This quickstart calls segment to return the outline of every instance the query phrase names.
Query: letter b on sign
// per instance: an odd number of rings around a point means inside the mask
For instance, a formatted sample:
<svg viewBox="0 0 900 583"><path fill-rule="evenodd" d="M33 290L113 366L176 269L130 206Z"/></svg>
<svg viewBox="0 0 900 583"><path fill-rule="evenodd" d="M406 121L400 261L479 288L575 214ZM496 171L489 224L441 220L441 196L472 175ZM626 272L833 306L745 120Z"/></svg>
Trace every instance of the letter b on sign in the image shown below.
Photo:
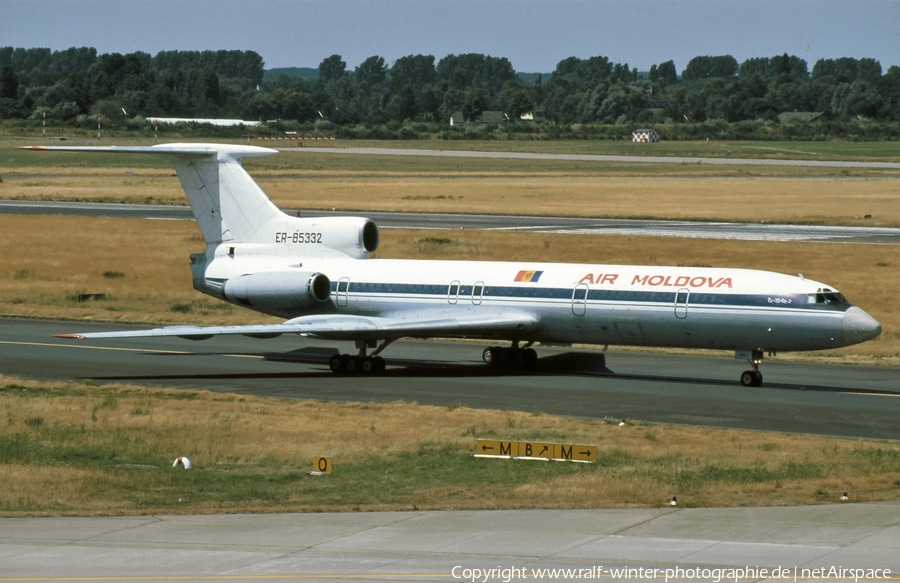
<svg viewBox="0 0 900 583"><path fill-rule="evenodd" d="M324 474L332 474L332 458L328 457L314 457L314 471L320 472Z"/></svg>

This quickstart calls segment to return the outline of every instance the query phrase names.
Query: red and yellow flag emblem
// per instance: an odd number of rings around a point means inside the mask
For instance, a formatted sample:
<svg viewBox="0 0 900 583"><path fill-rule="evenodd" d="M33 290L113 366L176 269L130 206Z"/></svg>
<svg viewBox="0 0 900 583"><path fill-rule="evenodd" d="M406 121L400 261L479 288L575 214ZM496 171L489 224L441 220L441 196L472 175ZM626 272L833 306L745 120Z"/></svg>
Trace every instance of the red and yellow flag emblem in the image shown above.
<svg viewBox="0 0 900 583"><path fill-rule="evenodd" d="M514 280L516 282L537 282L542 275L543 271L528 270L519 271Z"/></svg>

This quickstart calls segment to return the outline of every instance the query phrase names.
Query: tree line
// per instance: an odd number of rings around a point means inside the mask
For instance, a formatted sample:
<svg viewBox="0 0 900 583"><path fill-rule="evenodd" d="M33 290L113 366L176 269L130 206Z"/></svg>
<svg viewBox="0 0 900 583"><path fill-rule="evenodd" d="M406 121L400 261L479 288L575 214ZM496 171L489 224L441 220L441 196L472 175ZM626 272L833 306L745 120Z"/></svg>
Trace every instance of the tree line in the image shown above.
<svg viewBox="0 0 900 583"><path fill-rule="evenodd" d="M329 56L320 63L316 77L281 75L266 78L263 57L252 51L163 51L153 56L143 52L98 54L95 48L84 47L58 51L0 47L0 119L7 123L35 123L44 117L56 123L90 127L102 113L108 126L140 129L148 116L223 118L270 121L280 129L315 123L365 137L392 137L407 127L408 138L426 132L445 131L454 113L470 123L454 132L485 133L478 123L484 110L503 112L506 131L557 133L575 126L730 124L773 124L781 112L804 111L823 112L817 123L833 128L861 122L893 128L886 135L890 140L900 117L900 67L892 66L883 72L880 62L867 58L820 59L810 68L805 60L789 54L747 59L739 64L732 56L698 56L689 61L679 76L672 60L654 64L647 73L601 56L562 59L551 74L521 78L507 58L478 54L448 55L438 60L432 55L408 55L388 64L383 57L373 55L351 70L340 55ZM592 135L613 135L615 131L597 131ZM691 133L685 126L675 133Z"/></svg>

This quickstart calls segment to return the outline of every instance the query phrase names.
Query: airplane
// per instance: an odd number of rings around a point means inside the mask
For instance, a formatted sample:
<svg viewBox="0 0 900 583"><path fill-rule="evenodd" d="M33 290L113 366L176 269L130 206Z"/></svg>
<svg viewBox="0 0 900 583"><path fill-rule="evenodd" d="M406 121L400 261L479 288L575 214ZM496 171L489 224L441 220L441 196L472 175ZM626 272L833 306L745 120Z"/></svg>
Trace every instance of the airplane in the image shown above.
<svg viewBox="0 0 900 583"><path fill-rule="evenodd" d="M224 326L173 326L135 331L59 334L63 338L85 339L172 336L193 340L237 334L255 338L270 338L285 334L356 343L357 354L334 354L328 367L337 374L380 374L387 366L380 353L399 338L474 338L509 344L486 347L481 355L485 363L510 370L534 368L538 358L534 346L583 344L730 350L752 366L739 376L742 386L762 386L760 367L765 353L833 349L867 341L881 334L881 324L830 286L798 276L736 268L672 267L528 262L410 260L369 258L379 247L379 229L373 221L362 217L305 218L289 216L277 208L241 165L244 158L274 154L277 150L247 145L176 143L146 147L30 146L28 150L150 154L171 160L207 245L205 252L190 254L193 288L207 295L286 320L279 324Z"/></svg>

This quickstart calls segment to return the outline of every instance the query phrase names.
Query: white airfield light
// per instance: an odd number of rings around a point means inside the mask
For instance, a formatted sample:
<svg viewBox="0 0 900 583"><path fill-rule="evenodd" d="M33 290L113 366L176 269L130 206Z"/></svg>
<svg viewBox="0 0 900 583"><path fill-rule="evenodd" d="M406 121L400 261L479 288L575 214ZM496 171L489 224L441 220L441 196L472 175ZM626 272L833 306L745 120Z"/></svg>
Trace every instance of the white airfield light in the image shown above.
<svg viewBox="0 0 900 583"><path fill-rule="evenodd" d="M190 143L147 147L33 146L28 150L158 155L172 161L207 245L204 251L190 255L194 289L218 299L283 319L283 323L236 326L177 326L137 331L61 334L66 338L114 338L173 336L194 340L233 334L265 339L287 333L355 344L356 354L333 355L328 365L337 374L378 374L387 366L380 353L398 339L438 337L487 339L501 344L483 350L483 361L493 367L524 369L540 366L534 345L577 343L730 350L751 364L739 377L744 387L762 384L760 366L765 352L822 350L857 344L879 336L881 325L831 286L802 277L748 269L480 261L448 261L369 259L380 243L378 225L364 217L298 218L281 212L241 166L242 158L275 154L276 150L246 145Z"/></svg>

